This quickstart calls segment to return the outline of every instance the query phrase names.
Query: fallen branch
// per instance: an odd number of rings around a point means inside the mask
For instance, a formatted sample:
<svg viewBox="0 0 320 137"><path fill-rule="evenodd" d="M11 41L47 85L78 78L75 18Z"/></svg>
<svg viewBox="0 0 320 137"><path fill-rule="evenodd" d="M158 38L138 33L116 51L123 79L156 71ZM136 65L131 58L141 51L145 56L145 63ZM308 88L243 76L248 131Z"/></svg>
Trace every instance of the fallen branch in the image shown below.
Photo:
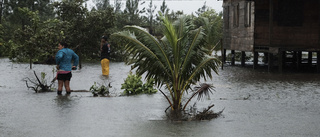
<svg viewBox="0 0 320 137"><path fill-rule="evenodd" d="M34 70L34 74L36 78L36 81L33 81L29 78L27 78L25 79L27 88L30 89L34 90L36 93L43 92L51 92L52 90L51 91L51 86L52 86L54 81L52 81L50 85L45 84L47 83L42 83L37 75L35 71ZM30 86L28 85L28 81L32 83L35 86ZM39 88L40 86L40 90Z"/></svg>
<svg viewBox="0 0 320 137"><path fill-rule="evenodd" d="M210 109L215 105L212 105L208 106L208 108L203 110L203 111L195 115L194 120L210 120L214 118L216 118L221 115L221 114L224 110L224 109L220 111L217 113L215 113L211 110Z"/></svg>
<svg viewBox="0 0 320 137"><path fill-rule="evenodd" d="M214 104L207 107L209 108L202 110L204 111L199 114L206 114L214 105Z"/></svg>
<svg viewBox="0 0 320 137"><path fill-rule="evenodd" d="M85 90L71 90L71 92L89 92L91 91Z"/></svg>

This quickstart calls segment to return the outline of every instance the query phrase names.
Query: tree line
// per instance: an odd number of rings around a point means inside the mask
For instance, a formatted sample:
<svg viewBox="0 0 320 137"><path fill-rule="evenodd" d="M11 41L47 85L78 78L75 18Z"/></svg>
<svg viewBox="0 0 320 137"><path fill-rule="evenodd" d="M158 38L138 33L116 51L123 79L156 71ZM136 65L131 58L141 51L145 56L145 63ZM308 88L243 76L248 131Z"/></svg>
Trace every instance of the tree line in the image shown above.
<svg viewBox="0 0 320 137"><path fill-rule="evenodd" d="M148 6L141 8L142 4L146 1L136 0L126 0L125 5L122 5L121 0L115 0L111 5L109 0L94 0L95 6L90 9L86 6L87 0L63 0L59 1L45 0L0 0L0 57L9 57L10 60L21 62L30 62L30 68L33 62L45 63L47 59L54 56L57 51L57 46L60 41L65 40L70 46L70 48L76 51L82 61L99 59L99 44L102 35L108 35L122 30L125 25L135 25L147 29L149 33L159 38L163 37L159 26L161 25L160 14L167 16L171 20L175 20L180 16L185 14L181 11L173 11L168 8L165 1L160 6L160 10L156 11L157 6L150 0ZM222 38L222 13L217 13L205 4L192 15L192 20L196 27L202 26L206 33L206 40L210 49ZM126 59L124 48L127 43L120 39L110 37L110 41L112 45L112 60L117 61L122 61ZM122 6L126 7L122 10Z"/></svg>

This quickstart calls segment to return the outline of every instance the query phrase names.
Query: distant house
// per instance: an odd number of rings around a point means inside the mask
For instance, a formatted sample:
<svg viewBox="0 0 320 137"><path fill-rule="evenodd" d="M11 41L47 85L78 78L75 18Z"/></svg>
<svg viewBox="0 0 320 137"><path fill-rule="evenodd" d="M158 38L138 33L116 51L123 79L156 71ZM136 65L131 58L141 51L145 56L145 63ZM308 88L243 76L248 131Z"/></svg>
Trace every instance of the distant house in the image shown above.
<svg viewBox="0 0 320 137"><path fill-rule="evenodd" d="M241 64L244 65L245 52L250 52L254 53L254 69L258 64L258 53L265 53L269 69L273 68L273 66L278 66L280 72L282 70L284 65L288 60L286 54L290 53L294 56L290 61L295 62L297 69L301 63L301 52L308 52L307 64L312 65L312 52L317 54L316 64L318 72L320 71L320 9L320 0L223 0L224 37L223 39L224 59L225 57L226 50L230 50L233 54L239 50L242 54L242 59ZM234 65L234 59L230 62Z"/></svg>

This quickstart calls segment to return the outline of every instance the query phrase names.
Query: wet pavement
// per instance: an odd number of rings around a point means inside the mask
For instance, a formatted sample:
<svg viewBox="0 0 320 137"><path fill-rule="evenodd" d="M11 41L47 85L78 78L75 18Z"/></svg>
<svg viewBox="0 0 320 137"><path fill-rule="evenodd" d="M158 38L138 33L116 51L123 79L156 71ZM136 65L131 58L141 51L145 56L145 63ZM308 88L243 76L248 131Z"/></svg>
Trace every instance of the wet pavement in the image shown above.
<svg viewBox="0 0 320 137"><path fill-rule="evenodd" d="M164 111L168 106L165 98L159 93L151 95L125 96L118 96L122 92L121 85L129 73L131 67L122 63L110 62L110 79L101 76L101 67L99 63L84 63L82 69L74 71L70 87L75 90L88 90L94 82L112 84L111 92L117 97L94 97L88 92L75 92L68 96L57 96L55 92L45 93L35 93L27 88L23 79L27 77L34 78L33 69L39 74L44 71L50 81L53 77L53 65L34 65L31 71L28 64L13 63L6 59L0 59L0 137L86 137L90 136L95 137L113 136L118 137L126 136L135 137L139 136L144 137L180 136L227 137L268 137L272 136L291 137L315 137L320 136L320 75L313 73L269 73L264 70L254 70L246 68L226 66L224 70L220 70L219 75L214 76L212 80L206 82L215 85L215 91L210 98L204 99L197 103L198 110L201 110L211 104L215 104L214 111L224 110L221 117L208 121L188 121L180 122L167 120Z"/></svg>

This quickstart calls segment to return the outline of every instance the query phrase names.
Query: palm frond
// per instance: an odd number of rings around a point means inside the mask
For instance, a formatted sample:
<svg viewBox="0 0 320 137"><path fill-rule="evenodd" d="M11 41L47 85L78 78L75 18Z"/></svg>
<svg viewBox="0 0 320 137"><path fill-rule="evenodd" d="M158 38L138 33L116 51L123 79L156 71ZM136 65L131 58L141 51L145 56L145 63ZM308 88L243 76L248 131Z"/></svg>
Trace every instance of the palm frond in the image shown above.
<svg viewBox="0 0 320 137"><path fill-rule="evenodd" d="M190 16L184 15L182 16L177 20L173 23L173 27L174 25L177 33L177 35L180 39L181 38L185 37L192 28L193 27L192 25L192 21Z"/></svg>
<svg viewBox="0 0 320 137"><path fill-rule="evenodd" d="M166 39L167 43L168 41L168 46L172 46L170 47L173 48L176 46L178 40L178 36L176 35L176 31L173 25L166 16L164 19L163 17L163 25L162 30L163 34Z"/></svg>
<svg viewBox="0 0 320 137"><path fill-rule="evenodd" d="M210 92L212 95L212 90L213 92L214 88L213 86L206 83L202 83L201 85L200 83L200 86L195 87L195 89L198 93L197 92L198 96L198 100L200 100L202 97L207 96L205 97L210 97Z"/></svg>
<svg viewBox="0 0 320 137"><path fill-rule="evenodd" d="M187 68L188 66L190 69L190 65L193 65L189 62L192 60L193 56L195 56L196 52L195 48L198 48L196 47L202 45L200 44L199 43L203 37L204 34L202 33L202 29L200 28L196 30L189 47L188 48L186 52L186 54L184 58L183 64L181 66L181 70L184 70L180 73L185 74L186 74Z"/></svg>
<svg viewBox="0 0 320 137"><path fill-rule="evenodd" d="M169 60L164 48L166 47L162 45L157 38L156 38L146 31L145 29L138 26L126 26L125 28L129 29L130 30L134 30L132 31L138 32L139 35L137 35L141 37L137 39L143 43L155 53L162 62L162 63L167 65L169 67L170 71L172 71L172 67Z"/></svg>
<svg viewBox="0 0 320 137"><path fill-rule="evenodd" d="M202 83L202 84L199 85L201 86L195 87L195 91L191 97L190 97L186 103L183 108L184 111L186 107L191 100L191 99L197 95L198 95L198 100L199 100L203 97L205 96L210 97L210 92L212 95L212 90L215 90L212 88L215 88L211 85L206 83Z"/></svg>
<svg viewBox="0 0 320 137"><path fill-rule="evenodd" d="M155 53L148 47L143 43L136 39L136 36L128 31L121 31L123 32L119 32L112 35L116 37L122 37L120 38L127 39L125 40L129 42L128 43L125 48L128 53L129 51L129 54L133 55L132 58L140 61L145 58L145 59L149 58L160 63L161 63L161 61ZM164 66L163 64L162 66Z"/></svg>
<svg viewBox="0 0 320 137"><path fill-rule="evenodd" d="M174 25L176 32L176 34L178 37L177 43L173 50L174 56L174 63L176 66L176 71L180 68L183 61L183 56L185 56L185 49L188 49L189 45L189 40L188 35L191 30L191 20L190 16L183 16L181 17L172 24Z"/></svg>
<svg viewBox="0 0 320 137"><path fill-rule="evenodd" d="M125 48L129 55L131 55L131 56L127 61L128 64L133 64L133 68L137 68L136 72L140 75L147 73L147 77L150 78L154 78L156 83L159 85L163 84L162 80L167 77L170 77L171 73L168 68L169 67L167 61L164 60L163 56L160 56L155 53L153 49L156 44L151 45L153 44L145 45L147 44L141 42L134 33L128 31L124 31L116 33L115 33L111 36L116 37L123 39L125 39L128 44L127 44ZM142 31L139 33L141 36ZM153 45L153 48L149 48L152 47ZM146 41L145 39L144 42Z"/></svg>
<svg viewBox="0 0 320 137"><path fill-rule="evenodd" d="M200 80L201 77L204 78L205 81L207 77L212 78L212 71L218 74L218 68L220 64L220 61L217 59L210 56L210 57L207 56L206 58L202 60L199 64L195 65L195 67L192 71L192 72L187 81L189 82L189 83L185 83L183 90L185 90L189 87L190 82L191 83L195 83Z"/></svg>

